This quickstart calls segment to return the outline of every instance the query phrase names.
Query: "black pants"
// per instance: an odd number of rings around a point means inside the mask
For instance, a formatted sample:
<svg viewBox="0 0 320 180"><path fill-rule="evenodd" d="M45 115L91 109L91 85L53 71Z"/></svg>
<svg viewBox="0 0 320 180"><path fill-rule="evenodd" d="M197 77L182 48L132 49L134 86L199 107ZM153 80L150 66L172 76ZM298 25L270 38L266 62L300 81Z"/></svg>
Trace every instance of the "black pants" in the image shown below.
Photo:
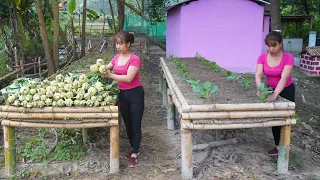
<svg viewBox="0 0 320 180"><path fill-rule="evenodd" d="M284 88L282 92L279 95L284 98L290 101L295 102L295 87L293 83L292 84ZM281 126L274 126L273 128L272 126L273 138L274 136L275 145L277 146L279 145L281 130Z"/></svg>
<svg viewBox="0 0 320 180"><path fill-rule="evenodd" d="M140 86L135 88L127 90L120 90L119 101L120 99L120 109L126 128L128 138L132 149L132 153L138 153L139 151L140 144L141 140L141 126L142 118L144 110L144 90L142 86Z"/></svg>

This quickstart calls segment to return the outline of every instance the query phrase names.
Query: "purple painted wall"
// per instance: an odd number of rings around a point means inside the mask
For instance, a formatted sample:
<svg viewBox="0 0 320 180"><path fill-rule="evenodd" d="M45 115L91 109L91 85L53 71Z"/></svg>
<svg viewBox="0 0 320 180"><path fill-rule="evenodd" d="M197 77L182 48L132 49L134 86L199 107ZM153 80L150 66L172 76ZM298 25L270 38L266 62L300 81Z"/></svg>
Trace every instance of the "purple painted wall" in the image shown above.
<svg viewBox="0 0 320 180"><path fill-rule="evenodd" d="M166 50L167 56L168 58L170 54L174 54L176 57L179 53L180 55L181 39L180 32L182 29L180 28L181 22L181 9L179 8L175 9L174 9L168 12L167 17L167 27L170 26L170 28L167 28L166 31ZM170 37L169 44L168 41L168 37Z"/></svg>
<svg viewBox="0 0 320 180"><path fill-rule="evenodd" d="M263 25L264 7L248 0L198 0L187 5L168 12L167 21L167 33L166 37L167 47L167 55L172 54L179 57L194 57L197 52L207 59L216 62L222 67L234 72L254 72L257 58L264 48L262 47Z"/></svg>

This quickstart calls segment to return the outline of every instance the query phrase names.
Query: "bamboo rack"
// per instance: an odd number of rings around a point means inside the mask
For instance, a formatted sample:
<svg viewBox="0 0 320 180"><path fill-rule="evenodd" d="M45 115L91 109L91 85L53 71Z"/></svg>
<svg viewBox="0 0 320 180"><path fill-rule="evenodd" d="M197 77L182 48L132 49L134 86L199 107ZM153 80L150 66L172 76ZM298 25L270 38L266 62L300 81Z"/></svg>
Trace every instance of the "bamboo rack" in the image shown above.
<svg viewBox="0 0 320 180"><path fill-rule="evenodd" d="M174 81L173 77L165 63L164 59L161 56L161 65L160 63L161 67L165 70L163 72L165 73L167 81L169 81L168 83L168 85L170 81L170 83L172 87L172 88L180 101L182 105L188 105L187 101L185 99L182 94L177 85Z"/></svg>
<svg viewBox="0 0 320 180"><path fill-rule="evenodd" d="M27 122L20 122L8 120L2 120L1 123L2 126L17 127L21 127L46 128L88 128L103 127L107 127L114 126L118 125L118 120L110 120L105 122L91 123L75 123L71 124L59 123L45 123Z"/></svg>
<svg viewBox="0 0 320 180"><path fill-rule="evenodd" d="M0 118L7 119L17 119L21 118L26 119L49 119L56 120L75 119L82 119L80 118L89 119L107 119L116 118L118 117L118 113L72 113L54 113L56 112L48 113L28 113L8 112L0 112Z"/></svg>
<svg viewBox="0 0 320 180"><path fill-rule="evenodd" d="M252 128L264 127L281 126L282 128L282 143L281 143L278 161L278 173L284 173L288 172L288 165L289 155L288 148L290 141L290 135L291 125L296 124L296 119L294 118L295 112L295 103L287 101L283 102L253 103L231 104L210 104L194 105L187 102L174 80L172 75L164 59L161 56L160 61L161 72L166 80L158 82L163 86L162 83L167 83L169 90L168 92L162 88L164 95L169 96L176 107L180 115L181 150L181 170L183 179L192 179L193 170L192 161L192 135L192 130L216 130L229 129ZM167 117L172 119L172 110L168 108L167 111ZM164 107L170 107L170 103L169 105Z"/></svg>
<svg viewBox="0 0 320 180"><path fill-rule="evenodd" d="M279 126L283 126L287 125L296 124L296 120L294 119L283 119L285 120L269 121L256 123L240 124L201 124L187 123L183 123L182 126L183 129L194 129L201 130L220 129L232 129L249 128L266 127Z"/></svg>
<svg viewBox="0 0 320 180"><path fill-rule="evenodd" d="M78 112L85 113L118 113L118 106L114 106L94 107L71 107L73 108L67 107L50 107L36 108L32 108L18 107L14 106L4 105L5 106L0 106L0 112L9 112L36 113L53 113L51 112L58 113L80 113Z"/></svg>
<svg viewBox="0 0 320 180"><path fill-rule="evenodd" d="M208 112L215 111L213 112L220 111L261 111L261 110L265 111L270 110L270 111L279 110L294 110L295 108L295 103L291 102L282 102L280 103L276 102L274 103L254 103L234 104L220 104L200 105L191 105L183 106L182 108L182 112L196 112L201 111Z"/></svg>
<svg viewBox="0 0 320 180"><path fill-rule="evenodd" d="M292 110L285 110L283 111L245 111L241 112L237 111L235 112L232 111L228 112L229 111L223 112L196 112L182 113L182 119L189 119L193 120L202 119L200 120L207 119L232 119L251 118L282 118L291 117L296 113Z"/></svg>
<svg viewBox="0 0 320 180"><path fill-rule="evenodd" d="M88 128L106 127L110 128L110 173L115 173L119 172L119 119L118 106L115 105L102 107L55 107L33 108L30 109L22 107L16 107L6 105L8 106L0 106L0 121L2 126L4 126L5 163L7 176L11 178L15 176L16 170L16 150L14 144L14 128L17 127L42 128L82 128L83 132L83 137L87 138L86 132ZM83 141L87 142L85 138Z"/></svg>

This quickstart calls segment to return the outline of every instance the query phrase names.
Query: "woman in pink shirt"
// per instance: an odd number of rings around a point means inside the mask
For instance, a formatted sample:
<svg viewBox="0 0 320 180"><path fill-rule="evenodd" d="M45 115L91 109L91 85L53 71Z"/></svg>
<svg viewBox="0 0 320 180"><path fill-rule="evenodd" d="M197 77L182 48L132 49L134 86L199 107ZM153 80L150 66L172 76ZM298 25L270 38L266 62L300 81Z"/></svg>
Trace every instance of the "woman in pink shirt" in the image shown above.
<svg viewBox="0 0 320 180"><path fill-rule="evenodd" d="M131 150L124 156L129 162L129 167L135 167L137 163L137 155L139 154L139 150L141 139L141 123L144 110L144 90L141 84L140 79L140 73L141 61L138 56L131 52L130 47L133 42L134 44L134 34L127 32L121 32L116 35L116 47L119 53L115 56L107 66L109 70L113 69L114 73L108 73L101 76L105 78L110 78L118 82L118 87L120 90L119 98L120 104L120 111L124 121L126 128L128 138L131 146Z"/></svg>
<svg viewBox="0 0 320 180"><path fill-rule="evenodd" d="M267 79L267 85L273 89L273 93L268 96L267 101L275 101L278 95L284 98L293 102L295 101L295 87L292 81L292 71L294 63L294 57L290 54L281 50L282 44L282 37L280 33L275 31L272 31L266 36L265 41L266 47L267 45L268 52L260 55L257 62L257 67L255 77L256 85L258 88L262 81L263 73ZM273 135L276 147L270 151L266 152L267 155L274 156L278 156L278 150L277 146L279 145L281 128L280 126L272 127ZM258 90L257 95L261 94Z"/></svg>

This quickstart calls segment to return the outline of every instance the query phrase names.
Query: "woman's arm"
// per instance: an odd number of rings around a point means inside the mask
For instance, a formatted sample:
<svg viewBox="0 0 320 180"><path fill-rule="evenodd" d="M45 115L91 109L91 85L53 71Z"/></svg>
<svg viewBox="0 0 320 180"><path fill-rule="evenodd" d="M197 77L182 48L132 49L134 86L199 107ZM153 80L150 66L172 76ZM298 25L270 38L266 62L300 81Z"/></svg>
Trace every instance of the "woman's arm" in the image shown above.
<svg viewBox="0 0 320 180"><path fill-rule="evenodd" d="M140 68L140 67L133 66L129 66L127 73L127 75L118 75L116 74L108 73L104 75L101 76L105 78L110 78L116 81L120 82L124 82L131 83L134 78L138 72Z"/></svg>
<svg viewBox="0 0 320 180"><path fill-rule="evenodd" d="M113 70L114 66L110 61L108 65L107 66L108 71L109 70Z"/></svg>
<svg viewBox="0 0 320 180"><path fill-rule="evenodd" d="M276 87L273 94L276 96L278 96L282 91L285 87L285 85L288 79L292 72L293 66L291 65L288 65L284 66L284 68L281 74L281 78Z"/></svg>
<svg viewBox="0 0 320 180"><path fill-rule="evenodd" d="M255 76L255 80L257 88L259 87L262 81L263 71L263 64L257 64Z"/></svg>

